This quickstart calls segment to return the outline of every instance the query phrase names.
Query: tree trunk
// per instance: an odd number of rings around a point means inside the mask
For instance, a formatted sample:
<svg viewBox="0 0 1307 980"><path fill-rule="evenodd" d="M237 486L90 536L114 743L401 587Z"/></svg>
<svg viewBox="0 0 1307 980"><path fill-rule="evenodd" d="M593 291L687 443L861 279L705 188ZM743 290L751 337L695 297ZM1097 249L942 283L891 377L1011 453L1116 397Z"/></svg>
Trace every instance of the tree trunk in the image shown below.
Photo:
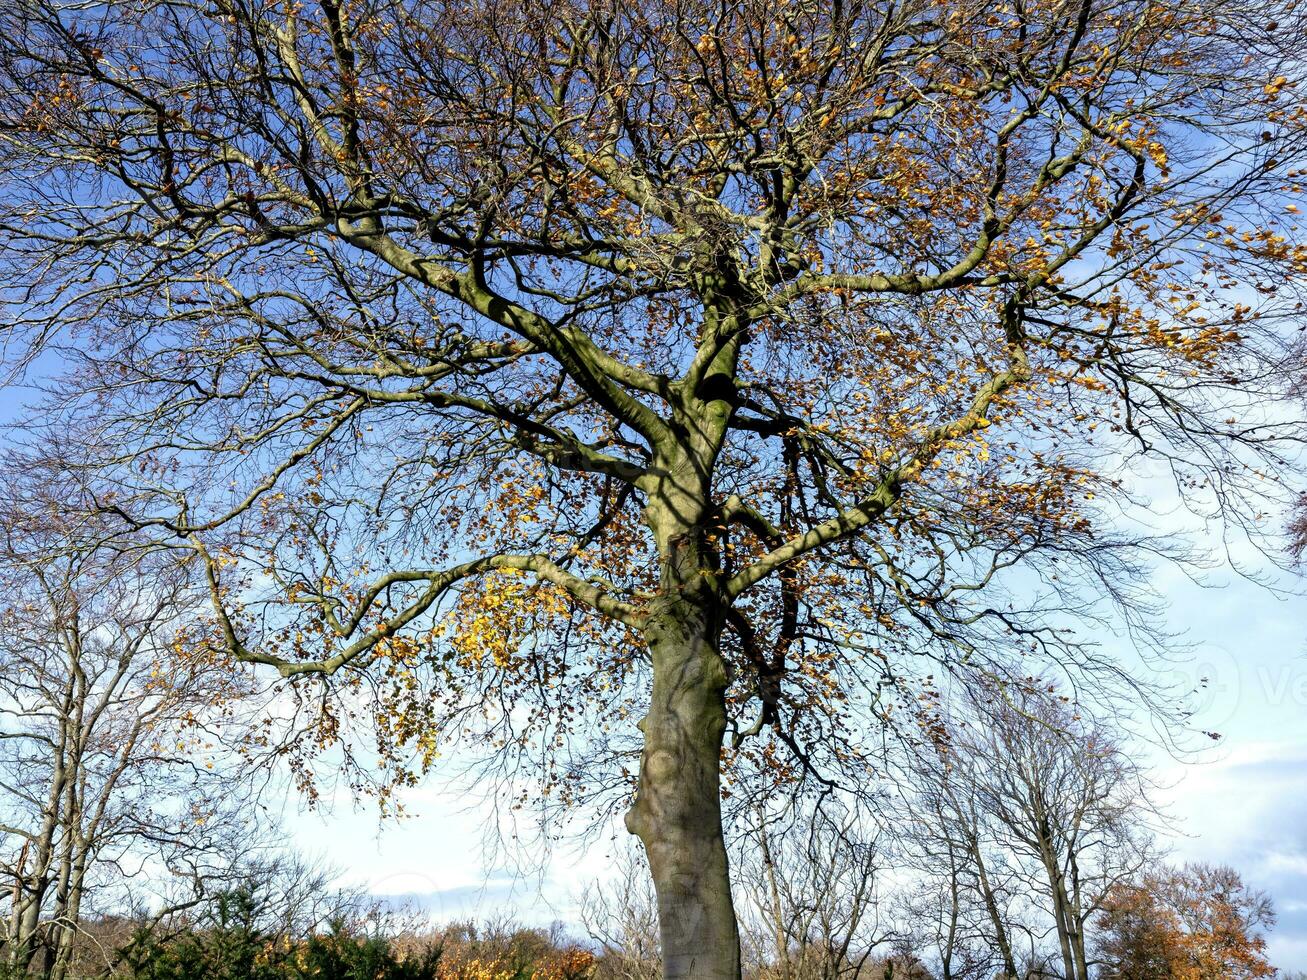
<svg viewBox="0 0 1307 980"><path fill-rule="evenodd" d="M1081 980L1089 980L1090 975L1086 947L1084 926L1086 917L1083 913L1082 891L1077 856L1078 841L1074 837L1068 847L1068 859L1071 886L1068 894L1069 916L1069 923L1072 928L1072 946L1076 964Z"/></svg>
<svg viewBox="0 0 1307 980"><path fill-rule="evenodd" d="M64 980L68 977L74 953L74 947L80 925L80 908L90 853L83 843L75 861L67 893L58 920L57 941L53 965L49 972L49 980Z"/></svg>
<svg viewBox="0 0 1307 980"><path fill-rule="evenodd" d="M648 857L658 901L664 977L668 980L740 980L740 948L722 829L720 798L720 755L725 722L726 669L717 649L721 620L710 602L673 595L657 599L645 630L655 674L649 712L640 724L644 739L637 798L627 816L627 828L641 839Z"/></svg>
<svg viewBox="0 0 1307 980"><path fill-rule="evenodd" d="M1053 915L1064 967L1065 980L1079 980L1071 943L1071 931L1069 926L1065 892L1060 871L1051 858L1045 857L1045 864L1047 875L1049 880Z"/></svg>
<svg viewBox="0 0 1307 980"><path fill-rule="evenodd" d="M792 974L789 947L789 939L784 922L784 912L781 901L774 860L766 827L766 813L759 807L759 840L771 905L771 913L777 960L782 980L791 980Z"/></svg>
<svg viewBox="0 0 1307 980"><path fill-rule="evenodd" d="M950 861L949 892L950 903L946 933L941 955L942 980L953 980L951 965L956 939L959 911L959 893L957 864L951 842L948 847Z"/></svg>
<svg viewBox="0 0 1307 980"><path fill-rule="evenodd" d="M998 980L1016 980L1017 974L1015 959L1007 929L998 905L997 896L990 884L987 870L978 841L971 839L969 846L976 869L977 879L987 912L994 930L996 944L1003 963L1003 972Z"/></svg>

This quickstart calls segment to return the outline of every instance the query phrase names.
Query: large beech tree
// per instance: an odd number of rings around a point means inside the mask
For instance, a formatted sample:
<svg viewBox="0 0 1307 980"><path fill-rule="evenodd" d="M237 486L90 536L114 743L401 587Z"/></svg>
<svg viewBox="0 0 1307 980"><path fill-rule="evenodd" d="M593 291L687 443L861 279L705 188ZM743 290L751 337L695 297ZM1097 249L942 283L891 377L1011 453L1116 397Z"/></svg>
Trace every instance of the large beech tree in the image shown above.
<svg viewBox="0 0 1307 980"><path fill-rule="evenodd" d="M735 978L740 963L722 828L722 796L804 781L828 789L871 779L877 726L907 711L929 733L936 671L1004 677L1005 663L1103 668L1066 628L1110 599L1134 615L1139 550L1112 532L1101 505L1128 502L1136 457L1166 459L1181 491L1245 524L1244 490L1276 484L1282 362L1307 260L1295 214L1304 149L1301 12L1273 0L730 0L563 0L15 0L0 15L4 294L13 342L62 349L67 374L34 421L64 429L67 458L99 505L201 555L216 605L217 645L307 686L327 675L313 715L316 745L370 724L385 772L400 783L455 742L539 781L526 798L572 802L614 790L647 852L658 895L666 976Z"/></svg>

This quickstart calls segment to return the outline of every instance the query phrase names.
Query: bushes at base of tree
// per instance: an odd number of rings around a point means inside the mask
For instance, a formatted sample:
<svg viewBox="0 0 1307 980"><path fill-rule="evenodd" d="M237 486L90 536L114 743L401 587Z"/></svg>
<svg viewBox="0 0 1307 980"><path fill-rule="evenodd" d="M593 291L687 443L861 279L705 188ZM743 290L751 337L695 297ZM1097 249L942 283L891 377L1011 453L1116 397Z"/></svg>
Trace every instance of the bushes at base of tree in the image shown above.
<svg viewBox="0 0 1307 980"><path fill-rule="evenodd" d="M325 933L296 937L265 934L240 918L246 896L227 897L224 904L239 914L214 925L163 939L143 928L121 952L116 975L134 980L580 980L594 973L595 957L590 951L539 930L492 931L483 937L475 927L465 925L429 934L392 937L359 933L337 921Z"/></svg>
<svg viewBox="0 0 1307 980"><path fill-rule="evenodd" d="M211 896L184 919L139 926L118 952L109 976L142 980L581 980L594 972L595 955L555 931L463 924L432 932L395 931L389 916L372 914L337 915L320 930L284 928L282 916L269 914L270 905L255 883ZM376 932L378 922L388 929Z"/></svg>

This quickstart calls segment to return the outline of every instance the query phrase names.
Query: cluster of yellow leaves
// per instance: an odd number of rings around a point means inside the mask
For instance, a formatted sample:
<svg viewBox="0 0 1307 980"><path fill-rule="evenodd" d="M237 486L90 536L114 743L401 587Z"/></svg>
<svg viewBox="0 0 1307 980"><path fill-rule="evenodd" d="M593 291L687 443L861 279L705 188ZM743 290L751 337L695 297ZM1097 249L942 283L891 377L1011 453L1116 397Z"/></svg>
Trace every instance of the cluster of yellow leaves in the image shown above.
<svg viewBox="0 0 1307 980"><path fill-rule="evenodd" d="M438 973L440 980L579 980L590 975L594 970L595 956L588 951L577 948L549 955L543 961L532 964L529 971L524 973L521 965L508 956L501 955L486 959L475 957L467 959L452 958L439 964Z"/></svg>
<svg viewBox="0 0 1307 980"><path fill-rule="evenodd" d="M466 666L479 666L488 661L497 668L509 669L519 665L520 647L529 634L530 627L537 617L561 614L567 606L558 590L532 583L524 574L515 572L500 572L480 577L462 592L450 623L450 644Z"/></svg>

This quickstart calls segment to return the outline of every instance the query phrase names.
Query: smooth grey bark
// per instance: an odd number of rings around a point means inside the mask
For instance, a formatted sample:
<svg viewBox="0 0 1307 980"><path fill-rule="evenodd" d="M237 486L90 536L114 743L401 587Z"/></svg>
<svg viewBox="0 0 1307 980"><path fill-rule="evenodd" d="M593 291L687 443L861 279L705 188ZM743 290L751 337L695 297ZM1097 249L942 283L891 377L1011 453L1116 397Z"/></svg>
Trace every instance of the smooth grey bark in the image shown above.
<svg viewBox="0 0 1307 980"><path fill-rule="evenodd" d="M1085 924L1086 916L1083 911L1082 892L1078 863L1076 855L1076 843L1069 850L1068 861L1071 885L1068 901L1068 910L1072 927L1072 946L1079 975L1084 980L1089 980L1090 974L1085 941Z"/></svg>
<svg viewBox="0 0 1307 980"><path fill-rule="evenodd" d="M741 973L740 943L722 824L720 766L727 719L725 696L730 676L719 645L730 601L719 576L721 562L708 527L719 517L712 503L713 471L731 416L742 325L719 305L719 297L705 301L705 335L721 338L716 354L690 371L677 395L673 431L656 443L644 518L659 551L659 591L648 607L641 629L654 668L649 710L639 724L643 743L637 794L625 822L645 847L658 902L664 980L739 980Z"/></svg>
<svg viewBox="0 0 1307 980"><path fill-rule="evenodd" d="M647 613L642 632L652 661L653 679L649 710L639 724L644 740L636 798L626 819L628 829L640 839L646 851L658 901L664 979L669 980L739 980L740 944L722 825L720 786L721 753L726 725L725 693L729 675L719 647L727 608L716 583L716 558L705 533L710 465L681 457L663 468L666 475L655 491L645 516L659 546L660 588Z"/></svg>
<svg viewBox="0 0 1307 980"><path fill-rule="evenodd" d="M1040 816L1037 824L1038 842L1044 867L1049 883L1053 916L1067 980L1083 980L1077 969L1073 947L1074 931L1071 925L1064 878L1055 853L1051 830L1047 825L1046 819Z"/></svg>
<svg viewBox="0 0 1307 980"><path fill-rule="evenodd" d="M726 720L724 694L728 677L716 643L721 622L708 605L673 597L651 616L646 632L655 668L650 709L640 724L644 739L637 799L627 816L627 828L641 840L647 853L658 902L664 977L668 980L737 980L740 976L739 935L730 887L727 852L723 838L720 799L720 755Z"/></svg>

